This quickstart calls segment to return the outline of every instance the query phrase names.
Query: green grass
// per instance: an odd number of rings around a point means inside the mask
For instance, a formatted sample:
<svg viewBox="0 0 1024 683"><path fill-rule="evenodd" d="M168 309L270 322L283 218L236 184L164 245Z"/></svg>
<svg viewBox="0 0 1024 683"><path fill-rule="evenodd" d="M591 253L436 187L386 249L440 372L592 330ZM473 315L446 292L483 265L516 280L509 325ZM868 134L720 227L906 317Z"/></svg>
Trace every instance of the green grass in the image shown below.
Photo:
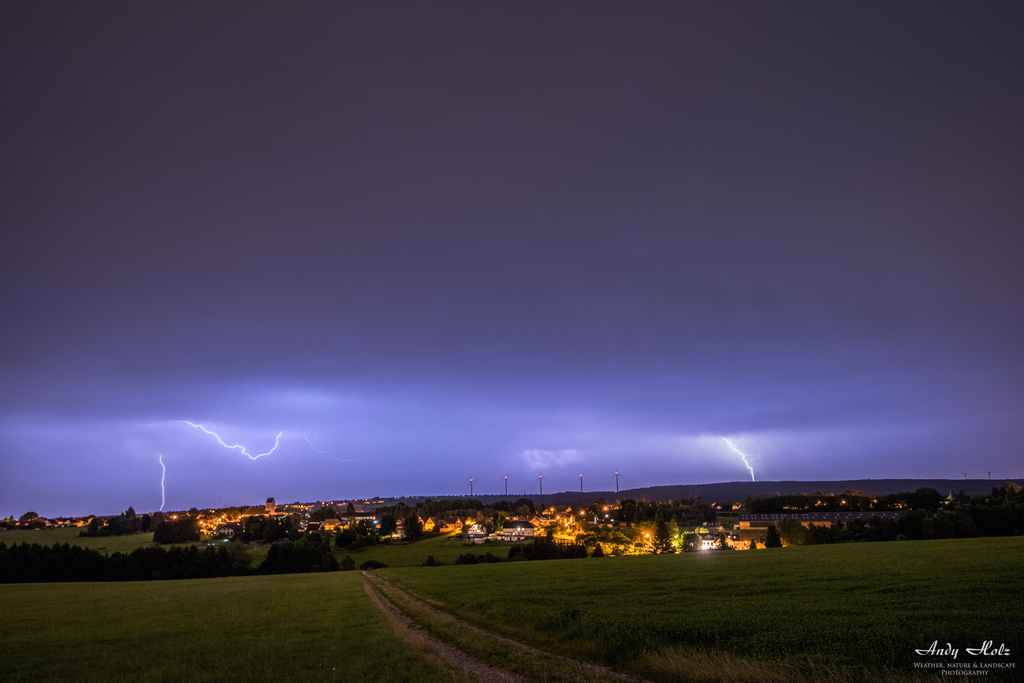
<svg viewBox="0 0 1024 683"><path fill-rule="evenodd" d="M452 565L460 554L471 552L481 555L489 551L502 558L507 557L509 544L465 545L460 537L438 536L411 544L400 543L381 544L353 553L343 550L335 550L334 554L339 561L346 555L351 555L358 565L371 559L383 562L390 567L411 567L421 565L431 553L437 561ZM137 548L152 546L152 533L144 533L121 536L99 537L80 537L78 528L61 528L56 529L0 531L0 541L8 545L30 543L50 546L56 543L82 547L109 554L116 552L128 553ZM261 544L249 549L253 567L259 566L269 551L270 544ZM204 539L192 545L205 546L209 540Z"/></svg>
<svg viewBox="0 0 1024 683"><path fill-rule="evenodd" d="M8 683L19 681L142 681L149 682L356 681L379 682L452 680L393 635L381 614L366 595L359 572L156 582L87 584L28 584L0 586L0 643L0 679Z"/></svg>
<svg viewBox="0 0 1024 683"><path fill-rule="evenodd" d="M153 545L151 532L119 536L97 537L82 537L78 534L84 529L74 528L58 528L56 529L24 530L10 530L0 531L0 541L9 545L25 543L51 546L56 543L82 547L105 553L121 552L128 553L140 547L148 547Z"/></svg>
<svg viewBox="0 0 1024 683"><path fill-rule="evenodd" d="M390 566L379 575L477 625L546 650L613 666L659 681L706 680L692 671L739 666L720 680L765 680L768 672L788 673L779 680L870 680L889 673L913 672L914 649L951 642L962 651L990 639L1011 649L1009 660L1023 667L1020 616L1024 609L1024 538L969 539L803 547L756 551L419 568L428 554L450 564L463 552L507 554L507 545L464 546L461 540L439 537L408 545L381 545L352 555L358 564L373 558ZM45 584L0 586L0 681L61 681L442 680L445 676L394 637L363 591L359 572L120 584ZM67 530L3 532L0 541L109 543L140 538L79 538ZM994 670L985 680L1008 680Z"/></svg>
<svg viewBox="0 0 1024 683"><path fill-rule="evenodd" d="M889 671L912 671L913 661L926 661L913 653L936 640L963 648L980 646L985 639L1007 644L1016 660L1024 641L1019 623L1024 601L1024 538L998 538L821 546L768 550L411 569L381 569L385 578L482 627L549 650L562 651L597 662L617 665L656 679L675 680L675 676L660 670L650 652L692 651L727 654L787 665L804 672L823 669L858 679Z"/></svg>
<svg viewBox="0 0 1024 683"><path fill-rule="evenodd" d="M440 536L409 544L403 543L379 544L354 553L338 549L334 553L339 562L346 555L351 555L357 567L367 560L375 560L387 564L389 568L396 567L416 567L422 565L429 555L433 555L436 561L452 565L460 555L467 553L483 555L489 552L503 559L507 558L510 543L493 543L476 545L471 543L464 543L459 536Z"/></svg>
<svg viewBox="0 0 1024 683"><path fill-rule="evenodd" d="M391 584L381 580L378 572L370 576L371 582L389 601L437 639L444 642L492 667L521 676L529 681L558 681L562 683L620 683L621 679L595 667L585 667L575 660L570 661L536 649L527 650L519 645L503 641L450 618L446 614L416 601L407 599L408 595L396 590Z"/></svg>

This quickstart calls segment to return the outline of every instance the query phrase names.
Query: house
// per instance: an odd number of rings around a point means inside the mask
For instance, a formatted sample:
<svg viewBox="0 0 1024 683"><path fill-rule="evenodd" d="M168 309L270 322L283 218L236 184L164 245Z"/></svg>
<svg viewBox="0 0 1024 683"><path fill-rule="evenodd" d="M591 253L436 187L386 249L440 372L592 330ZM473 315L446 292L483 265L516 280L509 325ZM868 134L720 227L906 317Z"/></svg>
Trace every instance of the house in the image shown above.
<svg viewBox="0 0 1024 683"><path fill-rule="evenodd" d="M856 512L826 512L739 514L739 529L766 529L772 523L778 523L788 518L797 521L805 527L809 527L811 523L818 526L829 526L833 523L847 524L851 521L858 519L868 520L872 517L877 517L885 519L898 520L900 513L893 511L860 511Z"/></svg>
<svg viewBox="0 0 1024 683"><path fill-rule="evenodd" d="M467 524L463 526L462 533L463 537L480 542L489 535L483 522L476 522L472 524Z"/></svg>
<svg viewBox="0 0 1024 683"><path fill-rule="evenodd" d="M330 518L325 520L321 523L321 530L335 532L341 527L342 523L339 519Z"/></svg>
<svg viewBox="0 0 1024 683"><path fill-rule="evenodd" d="M551 519L547 517L543 517L536 515L528 521L536 528L544 527L552 523Z"/></svg>
<svg viewBox="0 0 1024 683"><path fill-rule="evenodd" d="M718 535L708 533L699 535L701 542L701 550L715 550L718 546Z"/></svg>
<svg viewBox="0 0 1024 683"><path fill-rule="evenodd" d="M506 520L503 525L503 529L500 536L504 540L516 541L521 539L535 536L535 527L531 522L518 520L512 521Z"/></svg>
<svg viewBox="0 0 1024 683"><path fill-rule="evenodd" d="M233 538L237 535L241 535L241 531L239 525L232 523L222 524L216 527L212 534L214 537L225 538Z"/></svg>
<svg viewBox="0 0 1024 683"><path fill-rule="evenodd" d="M461 519L457 517L447 517L440 520L437 530L443 533L448 533L457 532L461 530L463 526L463 523Z"/></svg>
<svg viewBox="0 0 1024 683"><path fill-rule="evenodd" d="M376 515L372 512L355 512L351 513L345 512L341 517L343 521L352 524L362 521L369 521L376 524Z"/></svg>
<svg viewBox="0 0 1024 683"><path fill-rule="evenodd" d="M426 532L431 532L435 530L437 526L437 521L433 517L429 517L425 521L420 517L421 529Z"/></svg>

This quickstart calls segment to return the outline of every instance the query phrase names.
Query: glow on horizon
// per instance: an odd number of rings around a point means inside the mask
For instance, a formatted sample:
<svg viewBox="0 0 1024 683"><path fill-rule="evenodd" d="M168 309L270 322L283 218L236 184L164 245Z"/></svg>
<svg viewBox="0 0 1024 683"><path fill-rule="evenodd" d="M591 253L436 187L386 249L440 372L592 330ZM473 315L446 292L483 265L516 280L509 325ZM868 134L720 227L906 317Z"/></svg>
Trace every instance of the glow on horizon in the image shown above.
<svg viewBox="0 0 1024 683"><path fill-rule="evenodd" d="M250 454L244 446L240 445L229 445L224 442L219 435L200 424L196 424L185 420L178 420L178 422L184 423L201 430L206 433L214 436L221 445L230 450L238 450L252 460L256 460L271 454L278 448L283 431L278 433L275 441L275 445L269 451L255 455Z"/></svg>

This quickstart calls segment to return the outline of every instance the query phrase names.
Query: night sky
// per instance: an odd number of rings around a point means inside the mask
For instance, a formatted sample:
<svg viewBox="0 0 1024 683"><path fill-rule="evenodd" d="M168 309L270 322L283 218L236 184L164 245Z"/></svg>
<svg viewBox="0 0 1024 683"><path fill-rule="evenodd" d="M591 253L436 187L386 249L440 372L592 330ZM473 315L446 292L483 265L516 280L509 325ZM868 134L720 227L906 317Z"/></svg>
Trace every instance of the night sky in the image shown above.
<svg viewBox="0 0 1024 683"><path fill-rule="evenodd" d="M749 480L752 474L723 438L748 455L756 480L924 477L1005 479L1024 475L1024 3L953 3L112 3L5 2L0 9L0 353L0 514L80 515L215 506L390 495L457 494L501 492L507 474L510 493L567 490L604 490L639 486Z"/></svg>

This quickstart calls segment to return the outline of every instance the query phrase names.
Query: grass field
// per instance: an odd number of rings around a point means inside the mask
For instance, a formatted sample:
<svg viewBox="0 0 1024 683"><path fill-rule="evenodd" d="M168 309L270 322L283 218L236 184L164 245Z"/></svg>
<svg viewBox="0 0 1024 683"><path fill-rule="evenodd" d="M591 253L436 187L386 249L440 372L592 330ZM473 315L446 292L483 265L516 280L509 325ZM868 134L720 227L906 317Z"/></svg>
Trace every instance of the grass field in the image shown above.
<svg viewBox="0 0 1024 683"><path fill-rule="evenodd" d="M354 553L335 549L334 554L339 562L346 555L351 555L357 566L368 560L380 561L391 567L411 567L421 565L431 553L437 561L452 565L460 554L471 552L481 555L489 551L503 558L507 557L509 544L464 545L460 538L441 536L432 538L413 544L379 544ZM0 531L0 541L9 545L25 543L45 545L62 544L66 543L107 553L119 552L128 553L137 548L152 546L152 533L144 533L121 536L99 537L81 537L77 528ZM262 544L249 549L253 567L257 567L267 555L270 545ZM192 545L205 546L208 541L204 539Z"/></svg>
<svg viewBox="0 0 1024 683"><path fill-rule="evenodd" d="M479 626L536 646L618 666L656 680L679 680L678 653L734 656L793 668L814 679L835 673L852 680L867 680L884 672L913 672L913 662L940 661L913 653L936 640L963 648L980 646L986 639L1010 647L1015 663L1024 643L1020 621L1024 608L1024 538L1001 538L802 547L772 550L408 569L380 570L383 577ZM986 680L1000 680L995 671Z"/></svg>
<svg viewBox="0 0 1024 683"><path fill-rule="evenodd" d="M468 553L483 555L489 552L503 559L507 558L511 543L491 544L479 544L465 543L457 536L440 536L410 544L379 544L354 553L338 550L334 553L339 562L346 555L351 555L357 567L367 560L374 560L385 563L390 567L414 567L422 565L429 555L433 555L436 561L453 565L458 556Z"/></svg>
<svg viewBox="0 0 1024 683"><path fill-rule="evenodd" d="M140 547L151 546L153 536L152 532L119 536L97 537L81 537L80 532L84 529L74 528L59 528L55 529L23 530L10 530L0 531L0 541L9 545L25 543L51 546L55 543L72 545L91 549L106 553L120 552L127 553Z"/></svg>
<svg viewBox="0 0 1024 683"><path fill-rule="evenodd" d="M123 681L169 682L340 681L446 681L452 679L396 638L366 593L359 572L136 583L0 585L0 678L4 683L50 681L102 682Z"/></svg>
<svg viewBox="0 0 1024 683"><path fill-rule="evenodd" d="M358 564L372 558L390 565L376 574L476 625L548 651L605 664L657 681L704 680L856 681L914 674L914 663L950 660L914 654L934 641L960 648L959 661L971 660L964 650L989 640L1007 646L1013 655L995 660L1023 666L1021 617L1024 607L1024 537L830 545L754 551L437 567L419 567L428 554L450 564L463 552L507 554L506 546L464 546L459 540L440 537L409 545L378 546L352 555ZM0 586L0 681L242 681L265 680L360 681L449 680L441 670L394 637L364 592L359 572L113 584L41 584ZM71 530L0 533L6 543L17 533L30 542L74 542L77 537L55 538ZM984 680L1022 680L1018 671L992 671ZM703 675L711 669L727 672L714 679ZM95 543L121 539L79 539Z"/></svg>

